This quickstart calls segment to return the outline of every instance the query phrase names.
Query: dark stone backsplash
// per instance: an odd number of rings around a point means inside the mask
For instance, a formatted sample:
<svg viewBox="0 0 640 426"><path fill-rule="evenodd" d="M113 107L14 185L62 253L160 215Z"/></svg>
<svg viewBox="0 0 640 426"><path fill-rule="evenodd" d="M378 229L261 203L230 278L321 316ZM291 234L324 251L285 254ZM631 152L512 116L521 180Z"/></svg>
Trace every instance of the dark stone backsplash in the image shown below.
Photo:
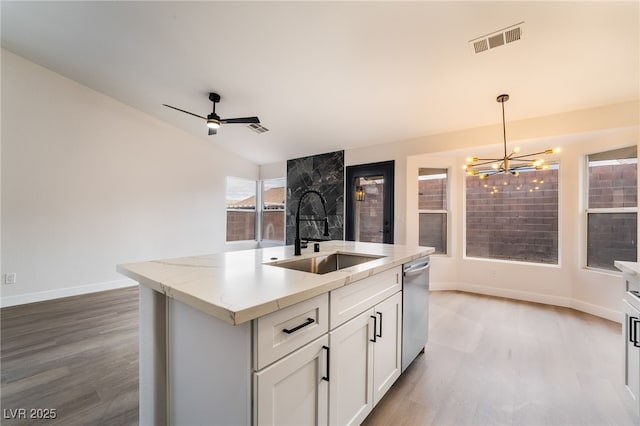
<svg viewBox="0 0 640 426"><path fill-rule="evenodd" d="M286 244L293 244L295 237L295 217L299 199L306 190L311 189L319 191L325 197L329 225L330 239L343 240L344 221L344 150L312 156L287 161L286 238ZM324 218L324 211L318 197L314 195L307 195L301 206L301 218L311 218L320 220ZM300 230L301 237L318 238L323 238L323 222L307 222L301 221Z"/></svg>

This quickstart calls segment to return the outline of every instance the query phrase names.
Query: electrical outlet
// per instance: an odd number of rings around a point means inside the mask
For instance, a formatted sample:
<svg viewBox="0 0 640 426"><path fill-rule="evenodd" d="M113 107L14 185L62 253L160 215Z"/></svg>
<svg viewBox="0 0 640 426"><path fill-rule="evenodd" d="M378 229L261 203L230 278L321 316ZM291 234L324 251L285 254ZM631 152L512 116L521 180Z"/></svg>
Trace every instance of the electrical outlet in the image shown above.
<svg viewBox="0 0 640 426"><path fill-rule="evenodd" d="M4 276L4 284L14 284L16 283L17 275L16 273L5 273Z"/></svg>

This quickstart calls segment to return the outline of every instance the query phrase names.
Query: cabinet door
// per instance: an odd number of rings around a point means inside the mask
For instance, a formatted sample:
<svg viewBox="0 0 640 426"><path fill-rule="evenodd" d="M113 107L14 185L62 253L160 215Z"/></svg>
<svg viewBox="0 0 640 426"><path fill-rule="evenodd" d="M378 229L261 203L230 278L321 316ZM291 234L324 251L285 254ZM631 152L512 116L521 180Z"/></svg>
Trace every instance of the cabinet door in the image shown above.
<svg viewBox="0 0 640 426"><path fill-rule="evenodd" d="M373 398L375 406L401 374L402 320L402 293L400 292L395 295L378 304L374 309L374 315L378 317L376 322L377 327L374 347Z"/></svg>
<svg viewBox="0 0 640 426"><path fill-rule="evenodd" d="M635 345L640 345L640 312L625 301L624 304L625 313L624 330L623 334L625 342L625 383L635 401L636 410L639 410L640 398L640 347Z"/></svg>
<svg viewBox="0 0 640 426"><path fill-rule="evenodd" d="M256 398L255 422L259 425L328 425L328 382L322 378L327 377L328 357L328 336L325 335L301 348L267 368L254 374Z"/></svg>
<svg viewBox="0 0 640 426"><path fill-rule="evenodd" d="M330 424L339 425L360 424L373 408L373 341L373 309L369 309L329 333L330 339L331 353L329 390L330 400Z"/></svg>

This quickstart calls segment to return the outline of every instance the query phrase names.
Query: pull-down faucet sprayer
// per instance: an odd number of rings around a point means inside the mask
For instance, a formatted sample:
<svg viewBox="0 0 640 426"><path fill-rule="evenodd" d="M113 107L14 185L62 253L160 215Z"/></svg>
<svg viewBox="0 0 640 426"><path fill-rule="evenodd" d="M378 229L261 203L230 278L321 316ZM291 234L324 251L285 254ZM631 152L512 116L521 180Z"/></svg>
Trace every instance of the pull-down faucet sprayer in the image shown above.
<svg viewBox="0 0 640 426"><path fill-rule="evenodd" d="M295 256L301 255L300 223L300 214L301 204L304 198L309 194L316 194L320 198L324 211L325 216L323 220L308 219L304 219L304 221L310 221L317 222L324 221L324 231L323 236L329 236L328 223L327 217L326 202L324 198L321 193L315 190L306 190L300 197L298 203L296 215L296 229L294 253Z"/></svg>

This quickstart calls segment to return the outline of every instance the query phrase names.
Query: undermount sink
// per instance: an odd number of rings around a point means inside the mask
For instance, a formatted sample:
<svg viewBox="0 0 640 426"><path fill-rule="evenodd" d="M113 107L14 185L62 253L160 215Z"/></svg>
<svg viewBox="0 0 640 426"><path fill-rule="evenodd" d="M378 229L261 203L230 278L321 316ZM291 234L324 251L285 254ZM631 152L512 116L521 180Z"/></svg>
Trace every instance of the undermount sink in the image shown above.
<svg viewBox="0 0 640 426"><path fill-rule="evenodd" d="M307 258L295 259L273 263L270 265L284 268L306 272L317 274L325 274L385 257L382 256L347 253L332 253L334 254L323 255Z"/></svg>

